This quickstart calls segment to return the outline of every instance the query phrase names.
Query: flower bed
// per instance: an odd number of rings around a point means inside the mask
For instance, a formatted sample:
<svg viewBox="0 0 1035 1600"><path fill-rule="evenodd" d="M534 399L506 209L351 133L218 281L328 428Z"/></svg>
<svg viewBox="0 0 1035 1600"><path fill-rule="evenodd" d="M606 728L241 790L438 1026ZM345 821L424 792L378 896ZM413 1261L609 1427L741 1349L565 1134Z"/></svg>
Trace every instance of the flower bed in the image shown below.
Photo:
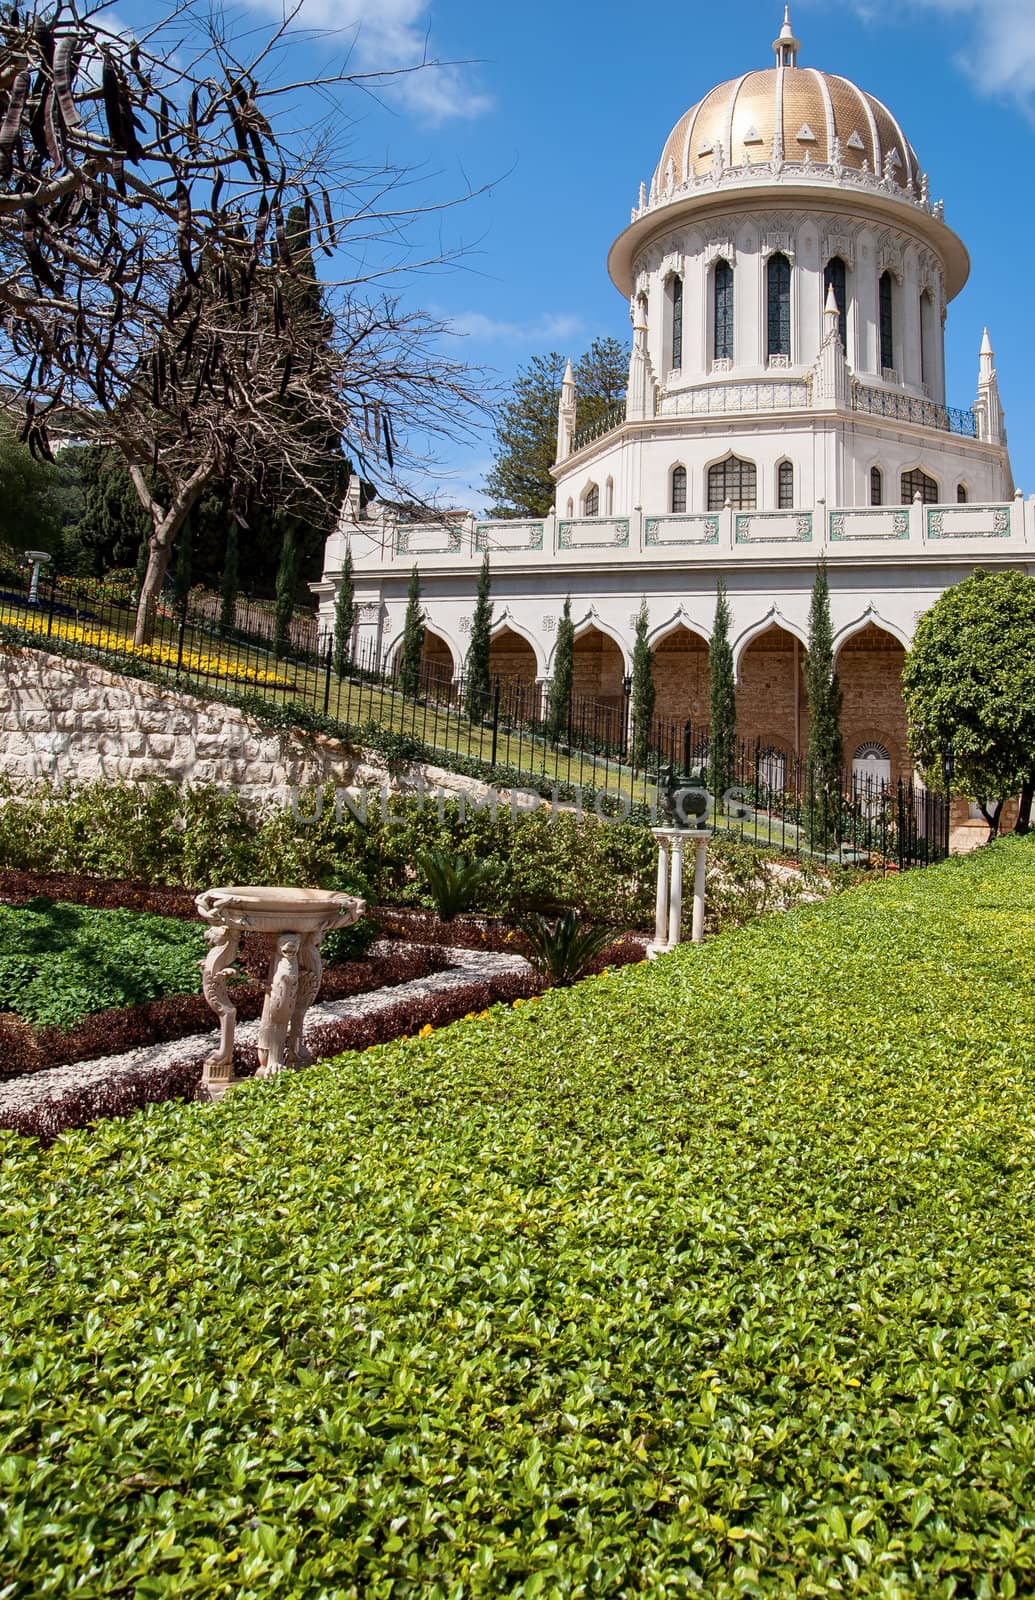
<svg viewBox="0 0 1035 1600"><path fill-rule="evenodd" d="M290 687L295 680L277 671L221 654L186 648L181 652L175 642L156 641L147 645L134 645L130 633L121 633L102 626L76 622L50 615L28 614L6 623L13 633L33 636L44 635L49 639L95 651L130 657L145 662L181 668L185 673L233 680L239 683L272 688Z"/></svg>

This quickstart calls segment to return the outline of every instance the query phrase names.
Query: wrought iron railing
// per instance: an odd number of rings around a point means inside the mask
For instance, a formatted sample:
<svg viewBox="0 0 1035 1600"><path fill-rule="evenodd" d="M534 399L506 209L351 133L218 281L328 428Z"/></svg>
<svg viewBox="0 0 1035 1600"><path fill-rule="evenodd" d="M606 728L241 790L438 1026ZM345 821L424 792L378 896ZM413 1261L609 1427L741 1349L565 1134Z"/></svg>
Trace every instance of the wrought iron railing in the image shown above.
<svg viewBox="0 0 1035 1600"><path fill-rule="evenodd" d="M856 382L853 386L852 397L854 409L871 414L914 423L971 438L978 436L974 409L947 408L930 400L892 390L873 387Z"/></svg>
<svg viewBox="0 0 1035 1600"><path fill-rule="evenodd" d="M613 431L626 421L626 403L624 399L611 407L592 422L576 431L572 440L572 452L576 451Z"/></svg>

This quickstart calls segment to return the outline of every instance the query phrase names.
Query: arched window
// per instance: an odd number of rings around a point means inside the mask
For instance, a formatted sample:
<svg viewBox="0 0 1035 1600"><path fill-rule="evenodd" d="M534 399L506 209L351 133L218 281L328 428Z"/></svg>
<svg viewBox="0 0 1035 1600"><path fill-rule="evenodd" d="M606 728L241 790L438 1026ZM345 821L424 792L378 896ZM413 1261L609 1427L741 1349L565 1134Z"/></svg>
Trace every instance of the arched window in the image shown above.
<svg viewBox="0 0 1035 1600"><path fill-rule="evenodd" d="M879 353L881 369L895 369L894 342L893 280L890 271L882 273L879 283Z"/></svg>
<svg viewBox="0 0 1035 1600"><path fill-rule="evenodd" d="M790 303L791 269L787 257L781 254L775 254L769 258L766 270L767 308L767 356L769 360L776 356L791 356L791 318Z"/></svg>
<svg viewBox="0 0 1035 1600"><path fill-rule="evenodd" d="M734 509L753 510L756 506L756 468L754 463L735 457L730 457L712 466L708 472L708 511L722 510L728 498Z"/></svg>
<svg viewBox="0 0 1035 1600"><path fill-rule="evenodd" d="M585 517L590 518L597 517L599 513L599 488L594 484L587 489L583 498L583 513Z"/></svg>
<svg viewBox="0 0 1035 1600"><path fill-rule="evenodd" d="M685 513L687 508L687 472L685 467L679 465L673 468L671 475L671 510L673 514Z"/></svg>
<svg viewBox="0 0 1035 1600"><path fill-rule="evenodd" d="M845 261L839 257L834 257L828 262L824 271L824 306L829 295L830 288L833 288L839 315L839 335L843 348L847 353L847 282Z"/></svg>
<svg viewBox="0 0 1035 1600"><path fill-rule="evenodd" d="M915 469L901 475L901 497L903 505L911 503L918 492L924 504L938 503L938 484L920 469Z"/></svg>
<svg viewBox="0 0 1035 1600"><path fill-rule="evenodd" d="M715 264L713 285L714 307L714 360L732 360L734 356L734 282L733 269L727 261L721 260Z"/></svg>
<svg viewBox="0 0 1035 1600"><path fill-rule="evenodd" d="M956 496L958 504L968 504L968 489L965 483L960 483L957 487L957 492Z"/></svg>
<svg viewBox="0 0 1035 1600"><path fill-rule="evenodd" d="M870 506L878 507L883 505L883 476L880 468L874 465L870 472Z"/></svg>
<svg viewBox="0 0 1035 1600"><path fill-rule="evenodd" d="M680 369L682 364L683 320L683 282L681 277L676 276L671 279L671 359L670 364L672 369Z"/></svg>
<svg viewBox="0 0 1035 1600"><path fill-rule="evenodd" d="M779 509L784 510L792 509L794 505L794 471L792 463L788 461L784 461L779 464L777 471L777 504Z"/></svg>

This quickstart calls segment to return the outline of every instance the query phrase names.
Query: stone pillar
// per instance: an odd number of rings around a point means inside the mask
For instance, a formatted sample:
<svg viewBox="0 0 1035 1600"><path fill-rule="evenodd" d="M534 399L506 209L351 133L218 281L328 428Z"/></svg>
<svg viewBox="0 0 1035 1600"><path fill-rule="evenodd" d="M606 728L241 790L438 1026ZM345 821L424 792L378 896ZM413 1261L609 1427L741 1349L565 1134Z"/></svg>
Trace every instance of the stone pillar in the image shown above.
<svg viewBox="0 0 1035 1600"><path fill-rule="evenodd" d="M647 952L650 959L676 947L681 941L684 853L687 843L695 845L694 900L692 919L692 943L703 942L704 926L707 843L712 836L711 830L665 828L651 829L659 849L655 929L655 937Z"/></svg>
<svg viewBox="0 0 1035 1600"><path fill-rule="evenodd" d="M671 867L669 900L668 945L672 949L681 941L683 880L683 837L677 833L671 841Z"/></svg>
<svg viewBox="0 0 1035 1600"><path fill-rule="evenodd" d="M697 834L695 845L694 902L692 924L692 943L703 943L706 885L706 865L707 835Z"/></svg>
<svg viewBox="0 0 1035 1600"><path fill-rule="evenodd" d="M657 878L655 934L654 947L659 950L666 947L668 935L669 861L669 844L667 830L653 830L659 847Z"/></svg>

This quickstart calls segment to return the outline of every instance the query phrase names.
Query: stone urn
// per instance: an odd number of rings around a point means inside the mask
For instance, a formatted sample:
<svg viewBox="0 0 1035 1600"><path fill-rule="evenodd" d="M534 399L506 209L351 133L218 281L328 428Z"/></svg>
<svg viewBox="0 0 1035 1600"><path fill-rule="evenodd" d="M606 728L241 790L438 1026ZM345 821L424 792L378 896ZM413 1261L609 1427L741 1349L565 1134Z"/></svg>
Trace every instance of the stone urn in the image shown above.
<svg viewBox="0 0 1035 1600"><path fill-rule="evenodd" d="M325 932L354 924L365 912L365 901L341 892L289 887L237 886L210 889L196 897L195 906L207 925L208 954L201 965L203 994L220 1019L220 1045L205 1062L197 1098L205 1100L218 1099L232 1080L236 1011L230 996L230 976L245 932L265 938L269 953L269 973L258 1037L259 1077L268 1077L286 1069L310 1064L312 1058L304 1043L304 1016L318 993L323 971L319 945Z"/></svg>

